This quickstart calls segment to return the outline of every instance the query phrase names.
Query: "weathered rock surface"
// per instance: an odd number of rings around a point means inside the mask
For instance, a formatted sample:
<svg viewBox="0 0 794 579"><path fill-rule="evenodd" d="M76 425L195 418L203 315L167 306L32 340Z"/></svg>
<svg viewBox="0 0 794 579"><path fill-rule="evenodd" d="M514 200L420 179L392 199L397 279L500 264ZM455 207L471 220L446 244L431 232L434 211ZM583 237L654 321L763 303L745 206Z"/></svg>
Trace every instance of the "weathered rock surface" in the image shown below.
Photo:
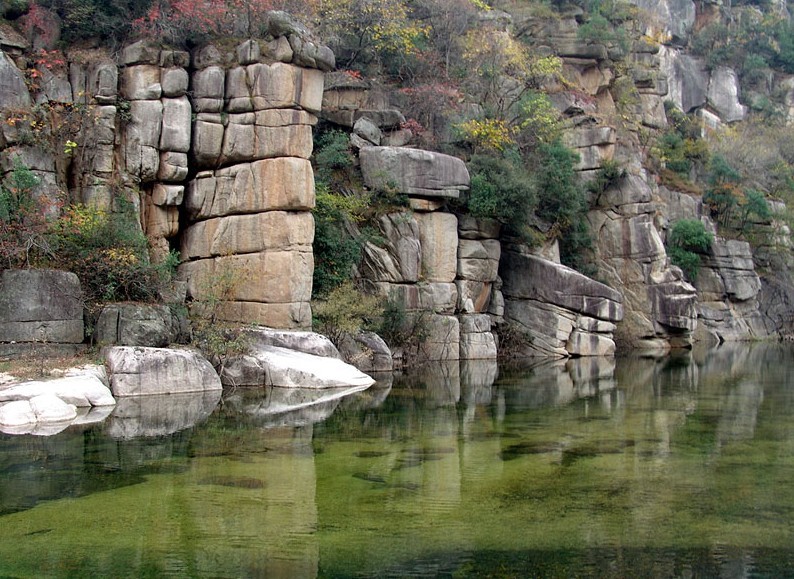
<svg viewBox="0 0 794 579"><path fill-rule="evenodd" d="M340 344L340 353L343 359L364 373L380 372L391 372L394 366L392 353L388 346L382 338L373 332L362 332L353 336L345 335Z"/></svg>
<svg viewBox="0 0 794 579"><path fill-rule="evenodd" d="M250 339L251 347L255 350L264 346L274 346L323 357L340 358L340 354L335 345L326 337L315 332L287 330L259 327L245 329L245 335Z"/></svg>
<svg viewBox="0 0 794 579"><path fill-rule="evenodd" d="M612 355L616 349L612 336L616 323L623 319L623 297L620 293L569 268L535 256L506 252L503 261L501 275L504 281L503 290L506 299L504 319L516 323L530 338L530 344L523 353L530 356L551 356L555 357Z"/></svg>
<svg viewBox="0 0 794 579"><path fill-rule="evenodd" d="M209 362L194 351L162 348L116 346L104 349L105 360L108 369L111 391L117 397L221 390L222 386L219 377Z"/></svg>
<svg viewBox="0 0 794 579"><path fill-rule="evenodd" d="M96 375L79 375L43 381L32 381L19 383L0 390L0 403L21 400L28 400L34 397L49 394L56 396L67 403L79 407L113 406L116 402L109 389Z"/></svg>
<svg viewBox="0 0 794 579"><path fill-rule="evenodd" d="M0 88L0 107L3 109L29 109L33 104L25 82L24 76L11 59L6 53L0 50Z"/></svg>
<svg viewBox="0 0 794 579"><path fill-rule="evenodd" d="M401 147L369 147L361 150L360 154L361 168L366 186L375 189L394 187L401 193L435 197L458 198L460 191L469 188L469 175L465 165L460 159L439 153Z"/></svg>
<svg viewBox="0 0 794 579"><path fill-rule="evenodd" d="M722 120L726 122L732 122L743 120L746 116L749 108L739 102L739 81L737 73L732 69L721 66L712 71L708 91L708 102L719 115Z"/></svg>
<svg viewBox="0 0 794 579"><path fill-rule="evenodd" d="M349 364L337 358L313 355L276 346L260 345L251 354L228 360L224 365L221 378L225 384L244 387L267 386L282 388L312 388L316 389L350 387L358 387L365 388L372 385L375 381Z"/></svg>
<svg viewBox="0 0 794 579"><path fill-rule="evenodd" d="M0 428L17 427L24 427L40 423L69 423L77 417L75 406L65 402L53 394L42 394L26 400L20 400L8 403L0 406Z"/></svg>
<svg viewBox="0 0 794 579"><path fill-rule="evenodd" d="M101 347L109 345L163 347L177 342L180 336L180 324L177 317L168 306L149 304L112 304L104 307L95 325L93 337L95 344Z"/></svg>
<svg viewBox="0 0 794 579"><path fill-rule="evenodd" d="M0 342L49 342L73 344L83 343L84 338L82 291L77 276L69 272L53 270L3 270L0 274Z"/></svg>

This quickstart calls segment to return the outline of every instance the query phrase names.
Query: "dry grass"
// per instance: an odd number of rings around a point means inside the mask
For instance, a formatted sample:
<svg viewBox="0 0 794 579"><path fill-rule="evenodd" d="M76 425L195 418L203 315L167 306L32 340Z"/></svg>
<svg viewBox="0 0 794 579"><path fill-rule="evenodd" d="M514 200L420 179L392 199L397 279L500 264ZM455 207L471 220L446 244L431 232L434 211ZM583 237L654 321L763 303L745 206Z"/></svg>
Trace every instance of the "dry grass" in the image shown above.
<svg viewBox="0 0 794 579"><path fill-rule="evenodd" d="M41 356L31 355L19 356L12 360L0 361L0 387L15 382L62 376L65 371L71 368L98 363L96 353L87 352L83 354L55 356Z"/></svg>

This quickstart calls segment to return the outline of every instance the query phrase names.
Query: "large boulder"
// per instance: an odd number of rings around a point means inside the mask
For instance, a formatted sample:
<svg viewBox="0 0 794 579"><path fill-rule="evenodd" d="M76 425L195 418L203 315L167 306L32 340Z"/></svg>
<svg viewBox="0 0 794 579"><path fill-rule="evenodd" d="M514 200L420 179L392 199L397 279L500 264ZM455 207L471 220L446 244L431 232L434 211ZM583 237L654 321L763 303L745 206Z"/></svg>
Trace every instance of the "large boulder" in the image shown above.
<svg viewBox="0 0 794 579"><path fill-rule="evenodd" d="M460 191L468 188L470 180L468 171L463 160L447 155L423 150L400 147L367 147L360 151L361 169L366 186L374 189L395 188L402 193L433 197L458 198Z"/></svg>
<svg viewBox="0 0 794 579"><path fill-rule="evenodd" d="M535 300L567 309L573 312L612 322L620 321L623 317L623 297L619 292L572 269L535 256L506 251L500 275L504 281L503 292L507 298Z"/></svg>
<svg viewBox="0 0 794 579"><path fill-rule="evenodd" d="M110 345L163 347L178 340L180 332L180 325L177 317L168 306L151 304L133 304L111 304L104 307L96 323L93 338L95 343L100 346Z"/></svg>
<svg viewBox="0 0 794 579"><path fill-rule="evenodd" d="M709 74L702 59L681 53L677 48L662 47L660 53L661 69L668 77L668 98L683 112L688 113L702 106L706 103L709 86Z"/></svg>
<svg viewBox="0 0 794 579"><path fill-rule="evenodd" d="M393 359L391 351L383 339L373 332L362 332L355 335L346 334L342 339L340 345L340 352L345 360L363 372L391 372L393 368Z"/></svg>
<svg viewBox="0 0 794 579"><path fill-rule="evenodd" d="M196 352L191 350L143 347L116 346L105 349L104 353L109 375L111 389L114 395L119 397L220 390L222 386L219 377L210 363Z"/></svg>
<svg viewBox="0 0 794 579"><path fill-rule="evenodd" d="M0 342L48 342L78 344L83 342L84 336L82 293L79 281L76 275L70 272L51 270L5 270L0 273Z"/></svg>
<svg viewBox="0 0 794 579"><path fill-rule="evenodd" d="M255 350L264 346L275 346L323 357L340 358L340 354L336 347L327 337L315 332L288 330L260 327L254 327L245 329L245 334L250 341L251 348Z"/></svg>
<svg viewBox="0 0 794 579"><path fill-rule="evenodd" d="M79 376L71 376L43 381L32 381L19 383L0 390L0 403L22 400L27 400L46 394L56 396L66 403L79 407L113 406L116 402L108 388L96 375L81 375Z"/></svg>
<svg viewBox="0 0 794 579"><path fill-rule="evenodd" d="M719 115L724 122L733 122L743 120L748 112L748 107L739 103L739 79L737 74L733 69L723 66L715 68L712 72L708 90L708 101L710 105Z"/></svg>
<svg viewBox="0 0 794 579"><path fill-rule="evenodd" d="M222 380L226 385L257 387L255 386L269 386L281 388L312 388L317 389L351 387L365 388L374 384L374 380L351 365L336 358L317 356L280 347L263 345L256 348L251 354L228 360L222 370Z"/></svg>
<svg viewBox="0 0 794 579"><path fill-rule="evenodd" d="M52 394L43 394L27 400L22 400L11 402L0 407L0 428L7 427L22 427L39 423L68 423L76 418L77 413L74 405L69 404Z"/></svg>

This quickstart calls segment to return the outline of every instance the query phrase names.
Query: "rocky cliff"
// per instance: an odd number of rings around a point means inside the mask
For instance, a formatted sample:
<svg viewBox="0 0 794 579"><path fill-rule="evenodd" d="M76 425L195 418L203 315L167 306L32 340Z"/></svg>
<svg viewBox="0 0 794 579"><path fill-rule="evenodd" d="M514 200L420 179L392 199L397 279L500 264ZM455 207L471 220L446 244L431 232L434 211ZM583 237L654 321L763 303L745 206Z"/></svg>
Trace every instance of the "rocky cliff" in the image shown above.
<svg viewBox="0 0 794 579"><path fill-rule="evenodd" d="M578 154L576 169L582 182L591 182L609 162L620 166L619 175L591 193L586 218L593 237L593 279L561 265L554 243L531 248L504 234L496 221L471 217L457 201L471 185L466 164L457 157L413 147L398 87L335 71L334 53L284 13L273 13L263 38L204 44L187 53L137 41L115 53L101 49L66 51L62 62L36 61L26 40L5 24L0 35L0 109L0 165L7 176L20 161L40 178L35 197L55 213L66 203L81 203L114 211L122 200L132 204L155 261L176 249L180 254L179 276L186 282L188 298L205 299L216 281L230 275L237 280L218 308L222 319L284 328L308 328L311 324L315 186L312 165L312 131L319 120L348 132L365 188L375 191L387 188L407 197L407 206L377 216L382 243L365 242L358 273L370 291L398 301L408 312L427 312L425 357L444 360L494 358L498 350L492 327L512 323L528 337L521 354L566 357L611 355L619 348L637 347L659 351L701 340L743 340L791 333L791 292L787 276L788 229L772 217L758 224L777 235L777 258L763 258L764 273L758 274L759 255L746 240L716 237L694 282L670 263L665 242L672 223L682 219L700 220L713 233L719 233L700 197L664 182L649 159L650 139L669 127L665 101L699 117L703 136L718 126L742 121L750 112L734 68L710 65L686 50L693 31L715 17L715 5L688 1L637 4L649 18L627 21L627 38L583 38L581 11L566 9L552 17L498 12L500 25L537 50L560 58L563 74L542 86L565 122L564 143ZM38 122L52 123L51 133L68 120L74 125L66 151L36 138ZM779 74L768 83L767 92L794 86L794 77ZM791 106L793 87L783 100Z"/></svg>

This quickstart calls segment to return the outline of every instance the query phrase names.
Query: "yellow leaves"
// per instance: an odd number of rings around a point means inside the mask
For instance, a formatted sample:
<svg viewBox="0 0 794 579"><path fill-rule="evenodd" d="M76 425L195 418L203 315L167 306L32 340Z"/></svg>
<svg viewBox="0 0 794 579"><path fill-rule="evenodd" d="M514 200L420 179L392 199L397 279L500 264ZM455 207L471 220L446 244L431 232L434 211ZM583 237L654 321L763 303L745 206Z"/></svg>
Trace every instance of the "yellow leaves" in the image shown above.
<svg viewBox="0 0 794 579"><path fill-rule="evenodd" d="M481 0L469 0L473 6L474 5L477 8L484 11L489 11L492 9L490 5L488 5L485 1Z"/></svg>
<svg viewBox="0 0 794 579"><path fill-rule="evenodd" d="M331 31L341 38L352 39L357 48L370 47L378 51L393 51L409 54L416 52L416 42L429 32L429 27L416 20L412 20L409 8L405 0L325 0L320 10L319 17Z"/></svg>
<svg viewBox="0 0 794 579"><path fill-rule="evenodd" d="M485 119L481 120L473 119L456 125L456 127L466 141L470 142L476 147L493 150L502 151L507 147L514 143L513 135L514 130L509 127L505 121L498 119Z"/></svg>
<svg viewBox="0 0 794 579"><path fill-rule="evenodd" d="M502 75L510 76L531 84L538 84L547 78L560 75L562 70L562 60L555 56L536 56L527 46L504 31L493 29L483 31L478 29L468 32L462 40L464 61L480 76L491 77Z"/></svg>
<svg viewBox="0 0 794 579"><path fill-rule="evenodd" d="M138 258L132 250L128 248L111 248L109 249L102 250L102 254L106 259L109 262L116 265L124 265L128 266L138 264Z"/></svg>

